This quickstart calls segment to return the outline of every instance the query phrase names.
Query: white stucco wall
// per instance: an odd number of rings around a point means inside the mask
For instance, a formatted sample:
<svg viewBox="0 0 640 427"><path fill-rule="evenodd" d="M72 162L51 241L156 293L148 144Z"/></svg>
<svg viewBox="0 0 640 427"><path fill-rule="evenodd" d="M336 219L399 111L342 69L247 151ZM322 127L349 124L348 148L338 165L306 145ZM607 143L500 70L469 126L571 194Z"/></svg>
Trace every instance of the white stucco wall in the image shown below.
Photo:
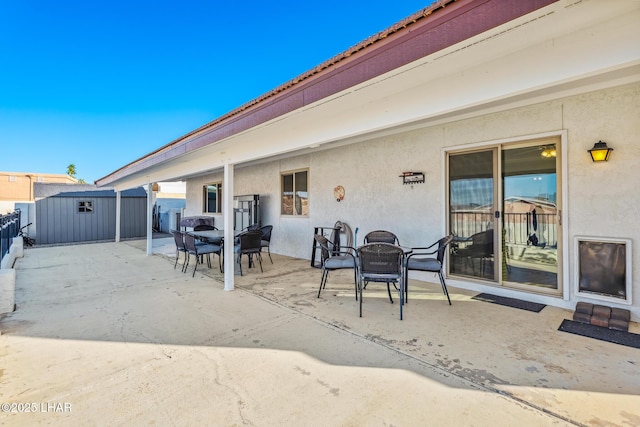
<svg viewBox="0 0 640 427"><path fill-rule="evenodd" d="M313 226L333 225L338 220L348 223L353 230L359 228L358 243L362 242L365 233L375 229L389 229L397 234L402 244L412 246L430 244L445 233L444 202L444 150L474 144L491 143L552 132L567 132L567 169L562 171L568 193L564 195L568 241L564 242L569 294L569 299L542 300L572 309L581 297L574 296L573 263L573 238L579 235L630 238L635 246L633 256L633 306L618 305L631 310L634 320L640 318L640 229L637 225L640 202L637 186L640 174L640 85L634 84L466 119L377 138L341 147L244 168L236 166L234 194L260 194L262 202L262 223L275 225L271 252L309 259L311 252ZM280 172L309 168L309 218L280 217ZM202 184L223 181L221 173L187 180L187 215L202 215ZM606 141L614 150L608 163L594 164L586 151L598 140ZM424 184L404 185L399 175L404 171L423 171L427 180ZM345 199L338 203L333 196L333 188L338 185L345 187Z"/></svg>

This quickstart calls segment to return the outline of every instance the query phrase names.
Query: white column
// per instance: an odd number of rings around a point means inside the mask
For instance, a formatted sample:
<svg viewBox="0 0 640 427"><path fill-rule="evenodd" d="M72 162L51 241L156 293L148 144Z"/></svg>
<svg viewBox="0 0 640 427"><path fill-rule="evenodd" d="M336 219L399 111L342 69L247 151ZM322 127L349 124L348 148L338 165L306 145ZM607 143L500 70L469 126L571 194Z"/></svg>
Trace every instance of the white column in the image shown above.
<svg viewBox="0 0 640 427"><path fill-rule="evenodd" d="M121 236L121 191L116 191L116 221L115 240L116 242L120 242Z"/></svg>
<svg viewBox="0 0 640 427"><path fill-rule="evenodd" d="M148 182L147 195L147 222L146 226L147 242L147 247L146 251L147 255L152 255L153 252L152 247L152 236L153 230L152 232L153 210L153 184L150 182Z"/></svg>
<svg viewBox="0 0 640 427"><path fill-rule="evenodd" d="M225 163L224 167L223 184L223 208L224 250L224 290L229 291L234 290L234 276L235 268L234 245L234 216L233 195L234 181L233 183L234 173L234 168L233 164Z"/></svg>

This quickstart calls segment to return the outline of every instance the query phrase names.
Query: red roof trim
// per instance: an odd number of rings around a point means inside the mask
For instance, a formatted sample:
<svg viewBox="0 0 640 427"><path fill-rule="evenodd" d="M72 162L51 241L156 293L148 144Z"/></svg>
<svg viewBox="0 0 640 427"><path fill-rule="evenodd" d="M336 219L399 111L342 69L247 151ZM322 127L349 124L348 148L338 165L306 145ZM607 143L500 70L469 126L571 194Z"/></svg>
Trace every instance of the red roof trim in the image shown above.
<svg viewBox="0 0 640 427"><path fill-rule="evenodd" d="M553 3L559 0L440 0L432 5L391 26L267 93L194 130L141 158L96 181L105 185L125 176L233 135L315 102L453 45L483 32Z"/></svg>

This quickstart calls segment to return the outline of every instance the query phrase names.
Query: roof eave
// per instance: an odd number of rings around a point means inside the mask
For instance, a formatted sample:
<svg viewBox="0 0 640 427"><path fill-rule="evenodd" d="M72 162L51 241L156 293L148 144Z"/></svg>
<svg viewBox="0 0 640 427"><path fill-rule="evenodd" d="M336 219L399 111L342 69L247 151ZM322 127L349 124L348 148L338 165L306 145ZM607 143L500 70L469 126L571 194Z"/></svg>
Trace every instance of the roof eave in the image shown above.
<svg viewBox="0 0 640 427"><path fill-rule="evenodd" d="M337 93L443 49L559 0L441 0L361 42L306 72L245 104L95 181L98 186L111 185L119 180L153 166L246 130ZM484 19L469 20L468 12L474 10L474 18L480 13Z"/></svg>

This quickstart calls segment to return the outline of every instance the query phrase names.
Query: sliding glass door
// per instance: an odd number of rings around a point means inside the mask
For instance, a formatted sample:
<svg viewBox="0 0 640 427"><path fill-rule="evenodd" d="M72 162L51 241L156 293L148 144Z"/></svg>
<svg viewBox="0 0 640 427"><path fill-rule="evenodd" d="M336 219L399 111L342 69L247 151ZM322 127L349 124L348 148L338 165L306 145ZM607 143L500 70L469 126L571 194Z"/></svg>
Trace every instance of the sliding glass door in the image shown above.
<svg viewBox="0 0 640 427"><path fill-rule="evenodd" d="M503 282L558 290L558 241L559 237L558 183L556 165L557 145L555 143L512 148L502 150L503 220L503 265Z"/></svg>
<svg viewBox="0 0 640 427"><path fill-rule="evenodd" d="M455 237L449 260L449 270L450 274L543 293L557 293L559 289L559 272L558 253L560 233L558 197L559 182L557 171L558 140L554 138L523 143L498 145L480 150L452 153L448 155L448 217L450 231Z"/></svg>
<svg viewBox="0 0 640 427"><path fill-rule="evenodd" d="M497 209L496 165L497 149L492 149L458 154L449 155L449 230L454 235L453 248L449 263L450 273L493 281L497 280L495 265L495 231L498 227L495 216Z"/></svg>

